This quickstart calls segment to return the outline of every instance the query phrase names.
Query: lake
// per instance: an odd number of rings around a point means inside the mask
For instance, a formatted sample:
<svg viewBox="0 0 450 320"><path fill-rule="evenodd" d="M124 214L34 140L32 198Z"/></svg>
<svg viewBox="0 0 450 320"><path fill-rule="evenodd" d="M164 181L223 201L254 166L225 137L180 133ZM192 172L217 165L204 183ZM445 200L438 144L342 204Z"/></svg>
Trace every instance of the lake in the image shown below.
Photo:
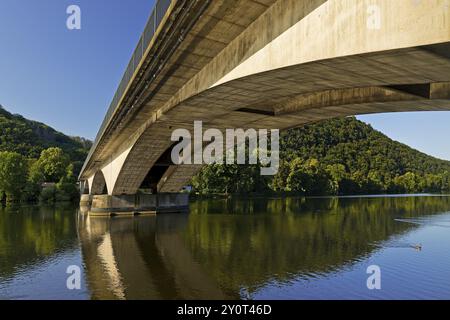
<svg viewBox="0 0 450 320"><path fill-rule="evenodd" d="M104 218L90 218L71 207L46 208L38 207L0 208L0 299L450 299L450 196L385 196L329 198L270 198L201 200L191 201L190 214ZM369 289L368 278L376 275L380 289ZM374 274L368 273L375 265L378 271Z"/></svg>

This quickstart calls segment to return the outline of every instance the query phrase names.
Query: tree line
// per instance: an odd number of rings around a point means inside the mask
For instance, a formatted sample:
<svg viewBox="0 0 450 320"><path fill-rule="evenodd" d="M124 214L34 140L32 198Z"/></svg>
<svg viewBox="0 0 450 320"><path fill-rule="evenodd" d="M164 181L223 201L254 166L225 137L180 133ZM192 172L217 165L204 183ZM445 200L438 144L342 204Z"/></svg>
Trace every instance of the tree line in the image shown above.
<svg viewBox="0 0 450 320"><path fill-rule="evenodd" d="M79 195L76 183L77 179L74 173L74 166L69 157L61 148L56 147L52 147L42 151L38 159L28 158L14 151L6 151L0 152L0 200L2 203L35 202L41 202L52 203L58 201L72 201L77 199Z"/></svg>
<svg viewBox="0 0 450 320"><path fill-rule="evenodd" d="M258 165L214 165L205 167L190 181L194 192L202 194L259 193L271 192L294 193L310 196L319 195L338 195L388 193L438 193L450 191L450 162L434 158L393 140L353 117L334 119L286 131L282 135L280 143L280 166L277 174L272 177L261 177Z"/></svg>
<svg viewBox="0 0 450 320"><path fill-rule="evenodd" d="M64 154L70 158L74 166L74 172L79 172L83 164L89 150L92 144L89 140L78 137L70 137L42 123L26 119L22 116L17 114L12 114L6 110L0 105L0 151L9 151L19 153L27 158L34 159L39 158L43 150L53 147L57 147L63 150Z"/></svg>

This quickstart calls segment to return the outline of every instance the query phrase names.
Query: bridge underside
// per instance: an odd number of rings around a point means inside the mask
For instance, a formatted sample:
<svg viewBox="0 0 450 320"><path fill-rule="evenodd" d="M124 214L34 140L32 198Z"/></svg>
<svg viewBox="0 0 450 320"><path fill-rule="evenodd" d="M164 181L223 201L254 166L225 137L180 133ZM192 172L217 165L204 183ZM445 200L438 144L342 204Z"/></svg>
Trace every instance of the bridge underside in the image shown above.
<svg viewBox="0 0 450 320"><path fill-rule="evenodd" d="M162 99L152 99L145 103L122 131L117 131L116 138L103 143L82 174L82 180L89 180L89 190L98 190L105 184L109 196L134 195L144 185L151 186L153 193L178 193L200 169L202 165L189 165L173 166L164 156L174 143L169 140L173 130L180 128L192 130L194 121L203 121L204 130L211 128L222 130L229 128L279 129L283 130L331 118L374 113L414 111L435 111L450 110L450 14L443 1L433 0L412 5L410 1L362 1L348 0L310 1L278 0L262 5L252 21L242 22L240 14L229 15L230 10L215 14L210 10L217 10L219 1L207 10L204 16L190 32L165 70L184 70L189 76L184 81L178 80L179 87L172 86L176 78L167 73L160 80L160 89L153 89L157 95L164 90L174 89ZM384 23L379 30L372 30L366 26L367 6L374 3L380 6ZM224 25L231 26L234 18L244 24L230 37L225 39ZM233 8L245 5L258 7L253 1L233 1L227 4ZM221 46L215 47L210 43L217 40L221 37ZM195 60L201 53L203 58Z"/></svg>
<svg viewBox="0 0 450 320"><path fill-rule="evenodd" d="M173 130L177 128L186 128L192 131L194 121L203 121L204 129L213 128L224 130L228 128L276 128L282 130L336 117L387 112L424 111L435 111L450 110L450 80L450 59L434 53L433 48L414 48L357 56L338 58L328 61L321 61L274 71L233 81L211 89L187 100L168 112L144 132L130 152L111 193L115 195L136 193L150 169L154 167L161 155L169 149L173 143L170 139ZM173 166L169 165L157 184L157 192L178 192L202 166L196 165ZM449 48L449 44L442 44L443 49Z"/></svg>

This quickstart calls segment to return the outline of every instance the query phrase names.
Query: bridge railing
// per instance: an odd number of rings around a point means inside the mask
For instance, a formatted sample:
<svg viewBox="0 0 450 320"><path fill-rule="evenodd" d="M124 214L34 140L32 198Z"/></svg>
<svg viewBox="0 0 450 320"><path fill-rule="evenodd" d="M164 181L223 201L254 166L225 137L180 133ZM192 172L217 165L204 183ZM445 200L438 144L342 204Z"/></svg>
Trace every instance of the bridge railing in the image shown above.
<svg viewBox="0 0 450 320"><path fill-rule="evenodd" d="M133 54L127 67L105 116L89 154L86 162L89 160L114 113L133 75L143 58L144 54L155 34L155 33L172 2L177 0L158 0L149 18Z"/></svg>

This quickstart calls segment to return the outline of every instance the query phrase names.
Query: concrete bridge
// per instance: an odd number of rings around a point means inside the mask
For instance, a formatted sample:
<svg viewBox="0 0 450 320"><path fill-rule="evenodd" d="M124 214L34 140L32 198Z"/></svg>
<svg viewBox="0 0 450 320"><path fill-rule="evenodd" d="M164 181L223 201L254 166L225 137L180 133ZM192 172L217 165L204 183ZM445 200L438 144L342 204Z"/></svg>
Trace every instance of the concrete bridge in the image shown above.
<svg viewBox="0 0 450 320"><path fill-rule="evenodd" d="M450 110L450 0L171 0L159 1L146 27L109 109L79 177L85 195L82 200L88 205L92 202L92 212L130 211L153 211L185 208L187 197L176 195L200 169L201 165L174 165L169 158L173 143L170 138L174 129L183 128L192 130L194 121L202 121L205 129L247 128L286 129L335 117L386 112ZM153 195L145 195L139 190L150 191Z"/></svg>

